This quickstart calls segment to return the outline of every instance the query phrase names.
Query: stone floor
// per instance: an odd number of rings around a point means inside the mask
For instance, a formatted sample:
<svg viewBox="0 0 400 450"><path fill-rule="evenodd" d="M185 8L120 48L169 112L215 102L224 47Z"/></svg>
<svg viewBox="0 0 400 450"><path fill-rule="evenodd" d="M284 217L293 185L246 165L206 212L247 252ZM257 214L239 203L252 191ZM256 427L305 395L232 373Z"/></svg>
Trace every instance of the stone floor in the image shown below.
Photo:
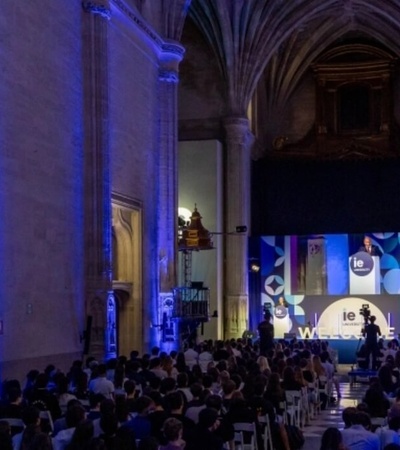
<svg viewBox="0 0 400 450"><path fill-rule="evenodd" d="M319 450L321 441L321 437L326 428L330 427L343 428L342 415L343 409L350 406L357 406L361 401L367 387L366 382L369 380L359 380L351 386L347 374L351 367L344 366L340 366L338 372L339 380L340 378L341 398L338 402L333 405L328 406L326 410L321 411L311 422L309 426L305 426L303 431L306 441L303 449L308 450ZM336 396L336 392L334 392L334 396Z"/></svg>

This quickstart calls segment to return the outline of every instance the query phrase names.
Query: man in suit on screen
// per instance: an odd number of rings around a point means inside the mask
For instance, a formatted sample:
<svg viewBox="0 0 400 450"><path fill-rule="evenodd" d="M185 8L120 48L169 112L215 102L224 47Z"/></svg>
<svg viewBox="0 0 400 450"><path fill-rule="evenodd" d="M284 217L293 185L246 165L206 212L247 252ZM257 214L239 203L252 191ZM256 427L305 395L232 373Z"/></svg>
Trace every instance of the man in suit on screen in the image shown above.
<svg viewBox="0 0 400 450"><path fill-rule="evenodd" d="M364 252L368 253L372 256L382 256L382 253L378 246L372 245L372 241L370 237L366 236L365 236L363 241L363 245L359 248L358 252Z"/></svg>

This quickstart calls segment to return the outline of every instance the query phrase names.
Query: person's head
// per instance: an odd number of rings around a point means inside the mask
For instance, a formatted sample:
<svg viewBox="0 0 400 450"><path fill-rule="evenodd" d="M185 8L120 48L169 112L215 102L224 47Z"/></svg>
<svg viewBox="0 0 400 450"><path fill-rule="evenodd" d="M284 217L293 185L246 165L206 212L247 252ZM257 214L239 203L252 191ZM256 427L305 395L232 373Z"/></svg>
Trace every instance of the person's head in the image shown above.
<svg viewBox="0 0 400 450"><path fill-rule="evenodd" d="M72 428L75 427L86 419L86 411L82 405L80 404L73 404L72 406L68 407L65 416L65 418L68 428Z"/></svg>
<svg viewBox="0 0 400 450"><path fill-rule="evenodd" d="M215 409L216 411L220 411L222 407L222 400L221 396L214 394L213 395L209 395L206 399L206 407Z"/></svg>
<svg viewBox="0 0 400 450"><path fill-rule="evenodd" d="M166 419L162 427L163 433L165 437L168 442L173 442L178 440L182 438L183 425L181 421L175 418L171 417L171 418Z"/></svg>
<svg viewBox="0 0 400 450"><path fill-rule="evenodd" d="M100 411L101 415L106 415L115 413L115 402L111 399L107 399L107 398L103 400L100 405Z"/></svg>
<svg viewBox="0 0 400 450"><path fill-rule="evenodd" d="M174 412L180 412L182 409L184 405L183 395L182 392L177 391L169 394L164 397L165 401L165 404L169 411Z"/></svg>
<svg viewBox="0 0 400 450"><path fill-rule="evenodd" d="M372 315L371 317L370 315L370 321L372 324L375 323L376 319L376 317Z"/></svg>
<svg viewBox="0 0 400 450"><path fill-rule="evenodd" d="M357 413L357 409L354 407L348 407L344 409L342 413L342 418L346 428L347 428L354 424L355 422L355 416Z"/></svg>
<svg viewBox="0 0 400 450"><path fill-rule="evenodd" d="M278 304L282 306L285 305L285 301L283 296L280 296L278 300Z"/></svg>
<svg viewBox="0 0 400 450"><path fill-rule="evenodd" d="M227 380L227 381L223 383L222 388L224 396L227 397L231 395L236 389L236 384L235 382L231 380Z"/></svg>
<svg viewBox="0 0 400 450"><path fill-rule="evenodd" d="M127 396L129 397L134 395L135 394L136 384L133 380L126 380L124 383L124 390Z"/></svg>
<svg viewBox="0 0 400 450"><path fill-rule="evenodd" d="M35 387L39 389L45 389L47 386L49 379L47 374L45 373L40 373L37 377L35 383Z"/></svg>
<svg viewBox="0 0 400 450"><path fill-rule="evenodd" d="M144 416L148 415L152 408L153 408L154 404L153 400L149 397L143 395L136 400L136 409L139 415Z"/></svg>
<svg viewBox="0 0 400 450"><path fill-rule="evenodd" d="M100 419L100 426L106 436L114 436L118 429L118 419L116 415L117 414L105 414L107 415L102 415Z"/></svg>
<svg viewBox="0 0 400 450"><path fill-rule="evenodd" d="M283 382L285 383L289 383L294 381L295 379L294 375L294 371L292 367L288 366L284 368L283 375Z"/></svg>
<svg viewBox="0 0 400 450"><path fill-rule="evenodd" d="M361 411L357 411L354 418L354 424L361 425L365 428L365 429L370 430L371 426L371 420L369 415L365 412Z"/></svg>
<svg viewBox="0 0 400 450"><path fill-rule="evenodd" d="M193 383L190 387L190 391L193 397L196 398L200 397L201 394L203 390L203 385L199 383L195 382L197 383Z"/></svg>
<svg viewBox="0 0 400 450"><path fill-rule="evenodd" d="M76 427L72 438L72 442L77 443L81 443L90 441L93 437L94 433L94 426L92 421L90 420L86 420L86 419L79 423L78 423Z"/></svg>
<svg viewBox="0 0 400 450"><path fill-rule="evenodd" d="M95 394L91 393L89 397L89 405L90 409L94 410L96 409L100 409L100 406L102 402L106 399L104 395L99 393Z"/></svg>
<svg viewBox="0 0 400 450"><path fill-rule="evenodd" d="M210 430L211 431L215 430L218 426L218 413L215 409L206 407L206 408L201 410L199 414L199 421L198 423L201 428Z"/></svg>
<svg viewBox="0 0 400 450"><path fill-rule="evenodd" d="M16 387L13 387L9 389L8 394L8 400L11 404L12 403L20 404L22 400L22 394L21 389Z"/></svg>
<svg viewBox="0 0 400 450"><path fill-rule="evenodd" d="M187 373L183 372L177 375L177 387L179 388L183 388L188 386L188 383L189 379Z"/></svg>
<svg viewBox="0 0 400 450"><path fill-rule="evenodd" d="M170 377L167 377L161 380L160 388L160 392L165 395L166 394L170 392L173 392L176 388L176 381L174 378Z"/></svg>
<svg viewBox="0 0 400 450"><path fill-rule="evenodd" d="M337 428L329 427L324 432L322 436L321 441L320 450L338 450L340 447L342 443L342 437L341 433Z"/></svg>
<svg viewBox="0 0 400 450"><path fill-rule="evenodd" d="M155 346L153 347L152 347L151 351L151 355L154 356L158 356L160 351L160 348L156 346Z"/></svg>
<svg viewBox="0 0 400 450"><path fill-rule="evenodd" d="M371 238L368 236L364 236L363 243L365 247L370 247L372 243Z"/></svg>
<svg viewBox="0 0 400 450"><path fill-rule="evenodd" d="M107 371L107 365L105 364L99 364L97 367L97 375L100 377L106 377Z"/></svg>
<svg viewBox="0 0 400 450"><path fill-rule="evenodd" d="M31 426L38 425L40 422L40 412L38 408L31 406L25 407L22 413L22 419L26 427Z"/></svg>

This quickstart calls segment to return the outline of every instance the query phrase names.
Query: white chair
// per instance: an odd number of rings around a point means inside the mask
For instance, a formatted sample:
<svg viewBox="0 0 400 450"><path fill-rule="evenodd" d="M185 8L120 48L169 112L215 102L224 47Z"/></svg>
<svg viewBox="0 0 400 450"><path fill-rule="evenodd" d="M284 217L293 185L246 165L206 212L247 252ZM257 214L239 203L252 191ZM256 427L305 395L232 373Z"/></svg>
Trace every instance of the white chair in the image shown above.
<svg viewBox="0 0 400 450"><path fill-rule="evenodd" d="M327 398L327 406L329 405L332 394L332 381L330 380L325 376L321 376L318 378L319 384L319 394L325 394Z"/></svg>
<svg viewBox="0 0 400 450"><path fill-rule="evenodd" d="M255 423L249 423L239 422L233 424L235 433L240 432L242 433L244 442L243 446L243 450L257 450L257 442L256 427ZM250 437L250 442L246 443L249 439Z"/></svg>
<svg viewBox="0 0 400 450"><path fill-rule="evenodd" d="M285 390L286 404L286 415L290 417L290 424L298 426L300 428L302 428L302 395L301 391L293 390Z"/></svg>
<svg viewBox="0 0 400 450"><path fill-rule="evenodd" d="M321 402L319 389L319 385L318 378L311 383L309 383L309 389L314 393L315 401L313 409L315 414L317 414L321 413Z"/></svg>
<svg viewBox="0 0 400 450"><path fill-rule="evenodd" d="M263 436L264 450L273 450L273 446L271 430L269 418L268 414L264 416L260 416L258 419L259 423L263 426Z"/></svg>
<svg viewBox="0 0 400 450"><path fill-rule="evenodd" d="M234 437L234 446L235 450L244 450L244 442L243 433L238 431L237 433L235 430ZM229 444L228 447L226 448L229 448ZM224 447L225 449L225 446Z"/></svg>
<svg viewBox="0 0 400 450"><path fill-rule="evenodd" d="M25 427L25 425L22 419L18 418L3 418L0 420L5 421L7 421L11 429L11 432L12 436L21 432Z"/></svg>
<svg viewBox="0 0 400 450"><path fill-rule="evenodd" d="M308 388L306 387L302 387L301 392L301 401L302 413L304 413L305 422L308 424L312 417L311 408L311 407L309 399L309 395Z"/></svg>
<svg viewBox="0 0 400 450"><path fill-rule="evenodd" d="M46 432L50 432L48 433L51 434L54 432L54 426L51 414L52 413L48 410L42 410L44 411L40 411L39 415L41 422L42 431Z"/></svg>
<svg viewBox="0 0 400 450"><path fill-rule="evenodd" d="M287 424L286 406L286 401L282 401L284 402L279 402L279 410L284 412L283 413L282 415L281 415L276 412L277 413L277 417L282 419L282 422L285 424Z"/></svg>

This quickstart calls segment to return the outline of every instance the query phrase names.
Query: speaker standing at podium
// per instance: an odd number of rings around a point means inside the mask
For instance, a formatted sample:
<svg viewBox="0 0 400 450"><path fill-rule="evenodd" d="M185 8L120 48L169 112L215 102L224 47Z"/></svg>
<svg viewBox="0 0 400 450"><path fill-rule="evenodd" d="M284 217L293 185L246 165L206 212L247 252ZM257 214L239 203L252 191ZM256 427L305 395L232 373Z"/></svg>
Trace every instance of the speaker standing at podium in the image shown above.
<svg viewBox="0 0 400 450"><path fill-rule="evenodd" d="M290 320L289 315L288 304L285 300L283 296L278 298L278 302L275 306L274 311L274 316L275 338L284 338L285 334L289 332L291 327L290 326Z"/></svg>
<svg viewBox="0 0 400 450"><path fill-rule="evenodd" d="M370 237L366 236L365 235L363 242L363 246L360 247L358 251L363 252L369 253L372 256L377 256L381 257L382 256L382 252L380 250L378 246L372 245L372 241Z"/></svg>

